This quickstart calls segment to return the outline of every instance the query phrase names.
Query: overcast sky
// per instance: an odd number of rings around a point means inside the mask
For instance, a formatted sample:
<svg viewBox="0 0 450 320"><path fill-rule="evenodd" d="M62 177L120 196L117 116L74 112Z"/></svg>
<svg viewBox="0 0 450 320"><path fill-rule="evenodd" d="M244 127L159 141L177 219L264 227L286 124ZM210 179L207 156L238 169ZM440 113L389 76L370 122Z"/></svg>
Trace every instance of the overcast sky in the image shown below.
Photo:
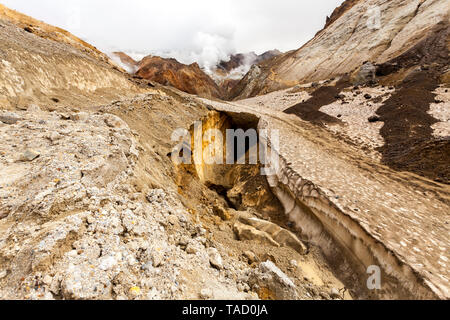
<svg viewBox="0 0 450 320"><path fill-rule="evenodd" d="M259 53L276 48L282 51L286 51L299 48L324 26L326 18L343 0L215 0L64 0L41 0L37 1L23 0L0 0L5 5L51 24L64 28L105 51L118 50L130 52L182 52L188 57L183 60L196 59L218 59L231 53L255 51Z"/></svg>

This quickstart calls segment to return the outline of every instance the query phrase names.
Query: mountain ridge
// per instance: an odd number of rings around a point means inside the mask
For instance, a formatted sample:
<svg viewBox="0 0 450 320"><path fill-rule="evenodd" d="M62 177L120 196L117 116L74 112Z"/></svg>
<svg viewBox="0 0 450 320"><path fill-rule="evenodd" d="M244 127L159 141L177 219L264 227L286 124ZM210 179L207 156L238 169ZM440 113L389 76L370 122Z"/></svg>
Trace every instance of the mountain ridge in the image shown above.
<svg viewBox="0 0 450 320"><path fill-rule="evenodd" d="M336 9L325 28L318 32L314 38L309 41L299 49L289 52L267 64L263 65L261 69L256 72L249 72L238 85L239 89L233 93L232 99L242 99L305 83L328 79L348 73L354 72L367 61L371 61L375 64L382 64L399 56L424 39L432 35L435 26L441 23L446 24L448 29L449 9L442 0L424 0L406 1L402 0L365 2L348 0ZM372 26L368 23L376 22L379 17L379 25Z"/></svg>

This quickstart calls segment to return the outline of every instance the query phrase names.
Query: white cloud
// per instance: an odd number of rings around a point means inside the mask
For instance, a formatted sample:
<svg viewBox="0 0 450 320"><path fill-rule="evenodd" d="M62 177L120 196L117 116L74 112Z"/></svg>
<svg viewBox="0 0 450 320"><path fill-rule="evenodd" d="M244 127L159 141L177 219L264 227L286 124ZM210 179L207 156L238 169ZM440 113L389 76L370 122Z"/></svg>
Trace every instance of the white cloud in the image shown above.
<svg viewBox="0 0 450 320"><path fill-rule="evenodd" d="M227 57L230 53L254 51L260 53L275 48L284 51L298 48L312 37L325 23L325 18L344 0L322 0L313 2L304 0L223 0L219 1L203 0L170 0L160 1L138 0L42 0L38 1L22 0L2 0L3 4L51 24L65 28L105 51L119 50L133 52L171 54L182 62L189 63L197 61L206 68L219 60Z"/></svg>

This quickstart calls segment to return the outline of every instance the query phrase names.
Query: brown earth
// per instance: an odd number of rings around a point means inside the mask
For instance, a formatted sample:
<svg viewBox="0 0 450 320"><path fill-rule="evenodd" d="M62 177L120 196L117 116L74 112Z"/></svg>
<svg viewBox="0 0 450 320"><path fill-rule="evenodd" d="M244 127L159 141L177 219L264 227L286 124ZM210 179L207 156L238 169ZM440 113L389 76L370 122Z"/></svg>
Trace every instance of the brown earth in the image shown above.
<svg viewBox="0 0 450 320"><path fill-rule="evenodd" d="M439 85L439 73L427 71L416 71L404 80L395 93L378 109L377 113L385 124L380 132L385 141L385 145L379 149L383 157L383 162L396 170L413 172L440 182L450 183L450 168L449 164L450 154L450 139L437 139L433 137L432 125L439 121L428 114L430 104L434 102L436 96L433 92Z"/></svg>
<svg viewBox="0 0 450 320"><path fill-rule="evenodd" d="M335 86L322 86L313 92L311 98L304 102L293 106L284 111L286 114L294 114L304 120L309 121L315 124L322 125L326 123L340 123L340 120L325 113L320 111L320 107L330 104L339 99L338 95L342 92L342 90L348 87L349 85L348 77L344 77L337 82Z"/></svg>
<svg viewBox="0 0 450 320"><path fill-rule="evenodd" d="M154 81L164 85L170 85L184 92L210 98L221 98L223 94L218 85L203 71L202 71L197 63L189 65L185 65L174 59L166 59L154 56L147 56L139 64L139 68L136 75L145 79Z"/></svg>
<svg viewBox="0 0 450 320"><path fill-rule="evenodd" d="M378 67L378 75L389 79L392 73L405 74L406 78L400 82L394 94L378 109L377 113L385 124L380 132L385 141L385 145L379 149L383 156L383 162L396 170L413 172L440 182L450 183L450 169L449 165L450 153L450 139L437 139L433 137L433 130L431 126L439 121L428 113L431 103L435 102L436 94L433 93L440 84L441 76L446 70L450 62L448 46L449 42L449 22L438 24L430 35L402 55ZM409 70L415 66L421 66L409 72L404 71Z"/></svg>
<svg viewBox="0 0 450 320"><path fill-rule="evenodd" d="M439 22L433 29L428 36L403 54L391 60L377 66L377 76L381 77L380 82L384 84L392 84L401 83L401 80L408 74L407 70L414 67L421 66L425 66L425 69L429 69L429 65L440 66L438 73L444 73L449 64L449 53L450 41L449 22ZM394 74L395 81L389 81ZM399 77L395 77L396 74L401 76Z"/></svg>
<svg viewBox="0 0 450 320"><path fill-rule="evenodd" d="M379 131L385 142L383 146L376 149L382 154L382 162L397 171L409 171L436 181L446 183L450 183L450 168L448 164L450 157L450 140L446 138L434 138L432 126L439 121L429 114L430 104L436 102L436 95L434 91L439 87L439 80L442 70L437 67L430 69L424 71L420 70L412 71L398 86L390 98L386 100L376 113L379 117L378 121L384 122L384 126ZM337 101L341 93L351 86L348 80L341 79L333 86L323 86L312 92L310 99L287 109L283 112L290 114L294 114L302 119L321 126L328 124L338 124L342 121L319 110L322 108Z"/></svg>

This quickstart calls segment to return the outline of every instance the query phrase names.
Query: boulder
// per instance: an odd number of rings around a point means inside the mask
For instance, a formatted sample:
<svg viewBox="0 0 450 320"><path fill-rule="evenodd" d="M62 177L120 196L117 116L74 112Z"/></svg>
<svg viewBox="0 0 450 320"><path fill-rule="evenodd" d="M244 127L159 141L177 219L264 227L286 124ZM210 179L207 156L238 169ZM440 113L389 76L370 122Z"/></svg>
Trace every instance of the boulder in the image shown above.
<svg viewBox="0 0 450 320"><path fill-rule="evenodd" d="M365 62L359 69L357 72L355 79L355 84L358 85L362 85L370 83L374 81L375 81L376 77L377 67L373 64L370 62Z"/></svg>
<svg viewBox="0 0 450 320"><path fill-rule="evenodd" d="M271 222L252 217L252 218L241 216L240 219L241 222L256 229L259 233L262 232L266 234L269 239L273 240L280 246L284 246L291 247L299 253L304 255L307 251L307 247L300 241L296 235L289 231Z"/></svg>
<svg viewBox="0 0 450 320"><path fill-rule="evenodd" d="M16 123L21 120L18 115L17 115L13 113L5 113L7 114L0 115L0 122L11 125Z"/></svg>
<svg viewBox="0 0 450 320"><path fill-rule="evenodd" d="M40 153L32 149L26 149L23 154L20 156L19 161L24 162L30 162L34 160L40 156Z"/></svg>
<svg viewBox="0 0 450 320"><path fill-rule="evenodd" d="M223 269L223 262L222 258L217 249L213 248L209 248L207 251L209 258L211 266L217 269Z"/></svg>
<svg viewBox="0 0 450 320"><path fill-rule="evenodd" d="M257 230L257 229L251 226L243 224L238 222L234 226L234 231L239 240L243 241L246 240L255 241L260 243L278 247L280 246L272 237L265 232Z"/></svg>
<svg viewBox="0 0 450 320"><path fill-rule="evenodd" d="M258 292L259 296L263 299L294 300L298 299L297 288L291 279L284 273L271 261L267 261L260 264L258 269L252 271L249 277L249 284Z"/></svg>

